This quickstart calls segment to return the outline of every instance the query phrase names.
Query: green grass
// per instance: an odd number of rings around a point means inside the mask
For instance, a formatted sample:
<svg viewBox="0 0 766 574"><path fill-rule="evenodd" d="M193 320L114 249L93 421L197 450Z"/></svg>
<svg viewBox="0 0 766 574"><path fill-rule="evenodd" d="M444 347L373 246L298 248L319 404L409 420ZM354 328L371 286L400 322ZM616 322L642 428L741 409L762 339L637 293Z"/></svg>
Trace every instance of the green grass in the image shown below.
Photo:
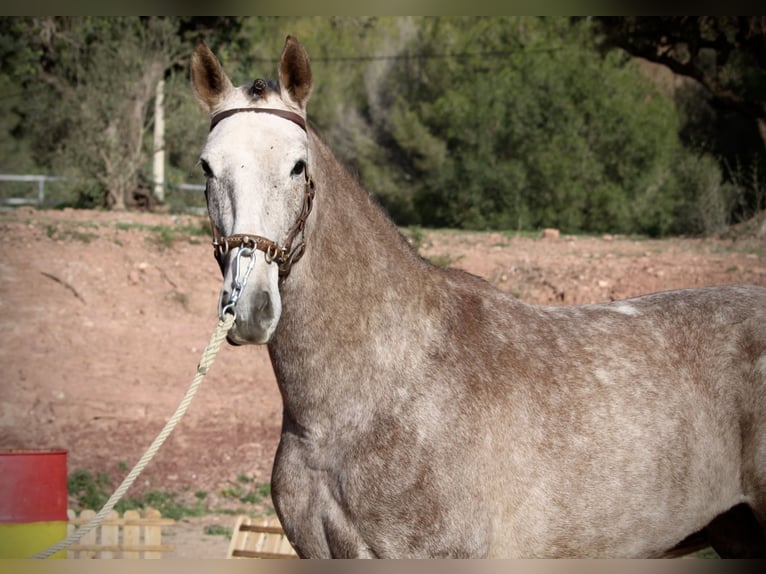
<svg viewBox="0 0 766 574"><path fill-rule="evenodd" d="M448 255L436 255L428 258L431 263L438 267L445 268L449 267L453 265L463 257L462 255L455 257Z"/></svg>
<svg viewBox="0 0 766 574"><path fill-rule="evenodd" d="M204 534L217 536L218 535L223 536L227 538L231 538L232 533L231 529L222 525L215 524L211 525L206 525L203 530Z"/></svg>
<svg viewBox="0 0 766 574"><path fill-rule="evenodd" d="M223 488L220 493L223 498L237 500L242 503L254 505L258 504L270 497L270 485L266 483L258 484L250 477L244 474L240 474L237 478L237 483L233 485Z"/></svg>
<svg viewBox="0 0 766 574"><path fill-rule="evenodd" d="M718 253L727 253L743 255L755 255L761 259L766 259L766 249L756 245L743 246L727 245L718 245L710 251Z"/></svg>
<svg viewBox="0 0 766 574"><path fill-rule="evenodd" d="M78 241L84 243L89 243L99 238L98 229L106 227L112 227L121 231L136 230L151 232L150 236L146 237L146 241L155 245L162 250L171 249L177 242L184 241L193 244L204 243L206 238L210 237L210 227L206 219L200 218L185 223L173 225L152 225L128 222L102 223L83 221L73 221L50 223L45 226L44 233L49 239L64 241ZM112 239L114 243L121 245L120 239ZM0 221L9 219L0 217ZM26 223L33 223L31 219Z"/></svg>
<svg viewBox="0 0 766 574"><path fill-rule="evenodd" d="M145 238L146 241L153 244L162 250L170 250L178 241L186 241L193 244L201 243L201 240L196 238L208 237L210 234L209 224L205 220L201 219L195 222L168 226L169 225L150 225L138 223L124 222L119 222L114 225L116 229L125 231L134 229L151 232L153 234Z"/></svg>
<svg viewBox="0 0 766 574"><path fill-rule="evenodd" d="M703 549L694 553L689 556L699 559L719 559L720 557L711 546L707 548Z"/></svg>
<svg viewBox="0 0 766 574"><path fill-rule="evenodd" d="M225 508L211 508L208 493L202 490L191 492L191 488L187 486L176 492L158 489L146 491L139 495L127 496L120 500L114 508L120 515L127 510L153 508L159 510L163 516L177 520L187 517L195 517L210 514L234 515L239 514L272 514L270 484L260 483L245 473L240 473L232 484L222 489L219 494L226 500ZM112 494L117 484L108 473L101 472L97 473L82 469L76 469L68 477L68 490L70 497L74 498L73 508L77 510L86 509L100 510ZM116 465L120 475L127 474L127 465L121 461ZM230 508L242 503L244 507Z"/></svg>
<svg viewBox="0 0 766 574"><path fill-rule="evenodd" d="M97 233L90 232L72 228L72 226L61 226L57 224L50 224L46 226L45 232L47 237L54 240L69 241L78 241L84 243L89 243L99 237Z"/></svg>
<svg viewBox="0 0 766 574"><path fill-rule="evenodd" d="M69 494L75 497L81 508L100 509L108 499L109 495L109 489L111 485L111 478L106 473L100 473L94 474L86 470L78 469L69 475L68 480L68 490Z"/></svg>
<svg viewBox="0 0 766 574"><path fill-rule="evenodd" d="M179 493L157 490L150 490L141 495L123 497L115 506L115 510L122 515L126 510L141 509L151 507L160 511L163 516L177 520L189 516L202 516L210 511L204 503L206 495L202 496L195 494L196 501L192 504L185 504L179 501ZM87 470L77 469L68 476L68 494L75 498L78 508L100 510L112 494L114 487L111 477L106 473L93 473Z"/></svg>
<svg viewBox="0 0 766 574"><path fill-rule="evenodd" d="M423 244L425 237L425 231L419 226L414 225L402 230L402 234L407 238L415 251L415 252L419 252Z"/></svg>
<svg viewBox="0 0 766 574"><path fill-rule="evenodd" d="M541 230L504 230L500 232L504 237L513 238L521 237L522 238L535 239L539 239L541 234Z"/></svg>
<svg viewBox="0 0 766 574"><path fill-rule="evenodd" d="M184 310L189 311L189 295L183 292L174 289L171 294L167 296L170 300L180 305Z"/></svg>
<svg viewBox="0 0 766 574"><path fill-rule="evenodd" d="M407 228L401 229L401 233L407 238L416 253L422 255L420 252L423 247L426 236L426 231L419 226L414 225ZM462 256L454 257L450 255L437 255L427 258L430 262L438 267L446 268L459 261ZM430 232L440 232L457 233L461 230L430 230Z"/></svg>

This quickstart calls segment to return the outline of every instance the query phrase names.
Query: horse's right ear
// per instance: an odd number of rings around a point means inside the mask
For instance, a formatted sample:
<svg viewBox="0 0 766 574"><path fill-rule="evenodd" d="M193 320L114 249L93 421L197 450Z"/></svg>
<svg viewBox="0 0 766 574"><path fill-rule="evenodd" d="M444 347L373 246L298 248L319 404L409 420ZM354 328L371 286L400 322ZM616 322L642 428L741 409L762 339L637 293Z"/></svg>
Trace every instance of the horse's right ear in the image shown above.
<svg viewBox="0 0 766 574"><path fill-rule="evenodd" d="M211 113L219 106L229 92L233 89L233 85L216 57L204 42L200 42L192 55L190 68L191 80L198 101Z"/></svg>

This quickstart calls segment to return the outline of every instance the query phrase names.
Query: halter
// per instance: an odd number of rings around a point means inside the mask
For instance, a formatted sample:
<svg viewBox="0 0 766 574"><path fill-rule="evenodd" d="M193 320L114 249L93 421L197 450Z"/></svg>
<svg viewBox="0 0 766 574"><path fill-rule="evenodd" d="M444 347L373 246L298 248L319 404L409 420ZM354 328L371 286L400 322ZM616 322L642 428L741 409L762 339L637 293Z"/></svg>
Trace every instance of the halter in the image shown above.
<svg viewBox="0 0 766 574"><path fill-rule="evenodd" d="M312 209L315 192L314 182L308 173L308 165L304 171L306 181L302 206L295 223L290 230L284 243L280 245L275 241L258 235L248 234L236 234L228 236L223 236L210 217L213 236L212 244L216 258L220 263L225 255L233 248L248 248L264 252L267 263L276 262L278 266L280 279L286 277L289 273L293 264L297 262L303 255L305 250L305 242L303 235L306 221ZM211 119L210 132L222 120L234 114L243 112L266 113L286 119L293 122L307 132L306 122L303 117L293 112L270 108L235 108L215 114ZM292 246L297 236L301 234L301 241L296 246Z"/></svg>

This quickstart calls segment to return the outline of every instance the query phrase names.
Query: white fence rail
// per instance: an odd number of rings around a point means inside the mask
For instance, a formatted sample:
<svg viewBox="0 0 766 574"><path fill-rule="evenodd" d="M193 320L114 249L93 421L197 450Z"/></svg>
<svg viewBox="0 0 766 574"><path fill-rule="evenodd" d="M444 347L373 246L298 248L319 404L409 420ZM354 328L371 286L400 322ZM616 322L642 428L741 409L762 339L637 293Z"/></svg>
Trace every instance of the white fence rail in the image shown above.
<svg viewBox="0 0 766 574"><path fill-rule="evenodd" d="M37 182L37 198L21 197L0 198L0 202L6 205L16 206L23 205L32 205L36 204L41 207L44 203L44 187L46 182L63 181L68 178L51 176L27 174L18 175L12 174L0 174L0 181L29 182Z"/></svg>
<svg viewBox="0 0 766 574"><path fill-rule="evenodd" d="M51 182L72 181L71 178L33 174L0 174L0 181L37 183L37 197L0 197L0 204L11 206L36 205L43 208L45 200L45 184ZM204 191L205 185L184 183L176 184L165 182L162 185L167 188L177 189L187 191ZM156 184L151 181L148 185L153 189Z"/></svg>

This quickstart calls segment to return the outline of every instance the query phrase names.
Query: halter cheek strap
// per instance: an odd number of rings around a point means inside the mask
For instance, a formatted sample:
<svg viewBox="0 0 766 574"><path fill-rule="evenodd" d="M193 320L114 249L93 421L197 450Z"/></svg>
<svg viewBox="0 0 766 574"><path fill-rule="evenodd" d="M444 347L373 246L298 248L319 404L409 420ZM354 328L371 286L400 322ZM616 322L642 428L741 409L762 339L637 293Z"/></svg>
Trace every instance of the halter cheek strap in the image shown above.
<svg viewBox="0 0 766 574"><path fill-rule="evenodd" d="M295 222L288 234L284 244L280 245L274 241L258 235L248 234L237 234L224 237L210 217L213 236L212 242L215 252L216 259L221 263L223 258L230 249L246 247L264 252L267 262L276 262L279 269L279 274L281 278L287 277L293 264L301 258L305 250L305 243L303 236L306 222L312 209L315 195L315 187L306 167L305 174L306 180L302 206ZM303 117L293 112L271 108L235 108L215 114L211 120L210 132L214 129L219 122L237 113L250 112L271 114L291 121L307 132L306 123ZM295 245L292 244L300 234L301 241Z"/></svg>

